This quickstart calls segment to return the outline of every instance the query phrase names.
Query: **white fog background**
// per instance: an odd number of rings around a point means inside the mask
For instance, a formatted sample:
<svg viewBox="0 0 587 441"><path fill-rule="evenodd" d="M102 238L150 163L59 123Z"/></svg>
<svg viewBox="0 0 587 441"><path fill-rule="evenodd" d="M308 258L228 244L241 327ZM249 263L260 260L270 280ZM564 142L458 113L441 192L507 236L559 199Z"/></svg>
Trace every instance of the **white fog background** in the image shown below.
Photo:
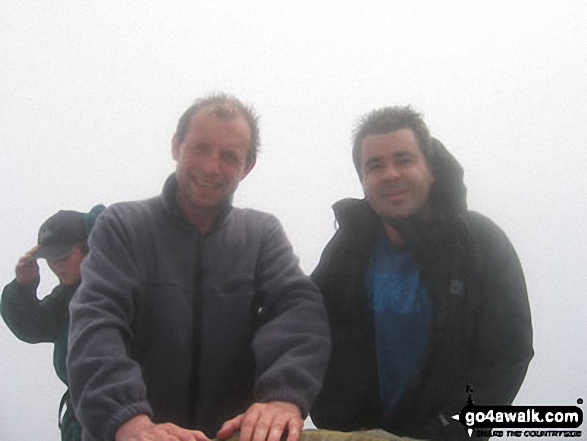
<svg viewBox="0 0 587 441"><path fill-rule="evenodd" d="M158 194L167 175L175 169L169 147L177 119L193 99L213 91L229 91L254 106L260 115L262 150L255 168L240 186L234 203L271 212L281 220L305 271L311 273L334 230L331 206L338 198L363 196L350 157L350 135L357 117L377 107L410 104L422 111L433 135L439 138L464 166L470 208L488 215L506 231L517 250L526 275L533 318L536 353L516 402L525 405L576 405L578 398L587 398L586 200L587 82L587 2L575 1L235 1L65 1L1 0L0 15L0 286L12 281L16 259L35 244L40 223L60 209L89 210L94 204L146 198ZM18 340L0 320L0 441L58 440L57 406L65 388L53 371L51 344L30 345ZM41 296L57 283L43 262Z"/></svg>

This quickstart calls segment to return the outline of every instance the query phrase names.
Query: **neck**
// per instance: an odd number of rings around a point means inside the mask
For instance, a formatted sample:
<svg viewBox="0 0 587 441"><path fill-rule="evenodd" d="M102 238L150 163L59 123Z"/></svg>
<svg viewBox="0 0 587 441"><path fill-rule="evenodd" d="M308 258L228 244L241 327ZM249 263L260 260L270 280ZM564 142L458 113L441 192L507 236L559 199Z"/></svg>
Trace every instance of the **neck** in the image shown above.
<svg viewBox="0 0 587 441"><path fill-rule="evenodd" d="M186 201L182 199L179 192L176 199L179 210L187 219L190 224L191 224L202 234L208 233L211 227L222 211L222 208L199 209L195 209L189 205Z"/></svg>
<svg viewBox="0 0 587 441"><path fill-rule="evenodd" d="M383 219L381 219L383 223L385 232L390 241L396 246L400 247L405 245L405 240L401 236L396 227L394 227L391 221L387 222ZM430 202L428 202L420 213L416 215L411 218L407 218L403 219L403 221L420 223L418 222L424 222L426 223L431 221L435 218L435 214L433 210Z"/></svg>
<svg viewBox="0 0 587 441"><path fill-rule="evenodd" d="M392 243L396 246L400 247L405 245L404 241L398 232L393 226L386 222L383 222L384 230L387 236Z"/></svg>
<svg viewBox="0 0 587 441"><path fill-rule="evenodd" d="M192 213L190 214L184 213L191 224L198 229L199 232L203 235L209 232L212 225L218 216L217 214L212 215L207 213Z"/></svg>

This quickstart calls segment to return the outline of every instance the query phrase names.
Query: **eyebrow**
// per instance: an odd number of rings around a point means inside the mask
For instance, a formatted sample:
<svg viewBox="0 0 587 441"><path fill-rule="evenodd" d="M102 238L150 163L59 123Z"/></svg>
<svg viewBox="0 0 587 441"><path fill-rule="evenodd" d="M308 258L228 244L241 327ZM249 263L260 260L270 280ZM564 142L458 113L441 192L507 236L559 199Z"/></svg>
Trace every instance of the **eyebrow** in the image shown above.
<svg viewBox="0 0 587 441"><path fill-rule="evenodd" d="M393 156L394 159L399 158L399 159L407 157L413 157L417 156L412 152L403 150L405 151L400 151L395 153Z"/></svg>
<svg viewBox="0 0 587 441"><path fill-rule="evenodd" d="M404 150L397 152L393 153L392 158L393 159L411 158L416 156L413 152L405 150ZM373 156L368 158L365 162L364 165L368 165L375 162L380 162L384 160L384 155L376 155L378 156Z"/></svg>
<svg viewBox="0 0 587 441"><path fill-rule="evenodd" d="M206 147L211 145L207 142L202 140L196 139L191 142L187 143L188 147Z"/></svg>
<svg viewBox="0 0 587 441"><path fill-rule="evenodd" d="M372 156L365 161L364 166L366 166L370 165L374 163L381 162L383 161L383 157L381 156Z"/></svg>

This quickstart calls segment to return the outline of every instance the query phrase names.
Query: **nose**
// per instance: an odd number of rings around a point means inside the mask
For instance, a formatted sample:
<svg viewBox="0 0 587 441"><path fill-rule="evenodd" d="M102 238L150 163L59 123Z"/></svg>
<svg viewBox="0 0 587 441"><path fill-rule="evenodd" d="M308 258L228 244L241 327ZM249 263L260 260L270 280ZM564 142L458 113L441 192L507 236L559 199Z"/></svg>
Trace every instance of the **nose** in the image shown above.
<svg viewBox="0 0 587 441"><path fill-rule="evenodd" d="M201 165L201 169L208 175L213 176L220 174L220 155L216 152L211 152L203 158Z"/></svg>
<svg viewBox="0 0 587 441"><path fill-rule="evenodd" d="M56 274L62 270L63 268L63 262L60 258L55 260L48 260L47 262L49 267L52 271L52 272Z"/></svg>
<svg viewBox="0 0 587 441"><path fill-rule="evenodd" d="M393 164L387 164L384 169L384 179L387 180L393 180L398 179L401 175L399 168L397 167Z"/></svg>

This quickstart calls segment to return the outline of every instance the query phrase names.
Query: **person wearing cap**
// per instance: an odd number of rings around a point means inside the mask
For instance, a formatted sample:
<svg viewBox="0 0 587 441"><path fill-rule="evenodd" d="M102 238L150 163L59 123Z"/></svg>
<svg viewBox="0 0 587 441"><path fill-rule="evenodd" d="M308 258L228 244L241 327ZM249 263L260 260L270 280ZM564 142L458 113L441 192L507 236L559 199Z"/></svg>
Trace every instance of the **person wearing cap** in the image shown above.
<svg viewBox="0 0 587 441"><path fill-rule="evenodd" d="M69 324L69 303L81 280L80 264L88 252L87 239L97 216L106 208L102 205L97 205L88 213L66 210L59 211L44 222L40 228L38 236L38 244L26 253L18 260L15 270L15 279L4 288L0 304L1 314L9 328L17 338L29 343L54 342L53 364L58 377L67 385L66 365L67 339ZM46 259L49 267L59 280L59 285L54 288L50 294L41 299L37 298L37 289L40 282L40 274L37 262L41 258ZM65 413L60 421L62 440L72 441L81 439L81 429L71 409L68 405ZM68 391L62 400L61 408L67 400Z"/></svg>

